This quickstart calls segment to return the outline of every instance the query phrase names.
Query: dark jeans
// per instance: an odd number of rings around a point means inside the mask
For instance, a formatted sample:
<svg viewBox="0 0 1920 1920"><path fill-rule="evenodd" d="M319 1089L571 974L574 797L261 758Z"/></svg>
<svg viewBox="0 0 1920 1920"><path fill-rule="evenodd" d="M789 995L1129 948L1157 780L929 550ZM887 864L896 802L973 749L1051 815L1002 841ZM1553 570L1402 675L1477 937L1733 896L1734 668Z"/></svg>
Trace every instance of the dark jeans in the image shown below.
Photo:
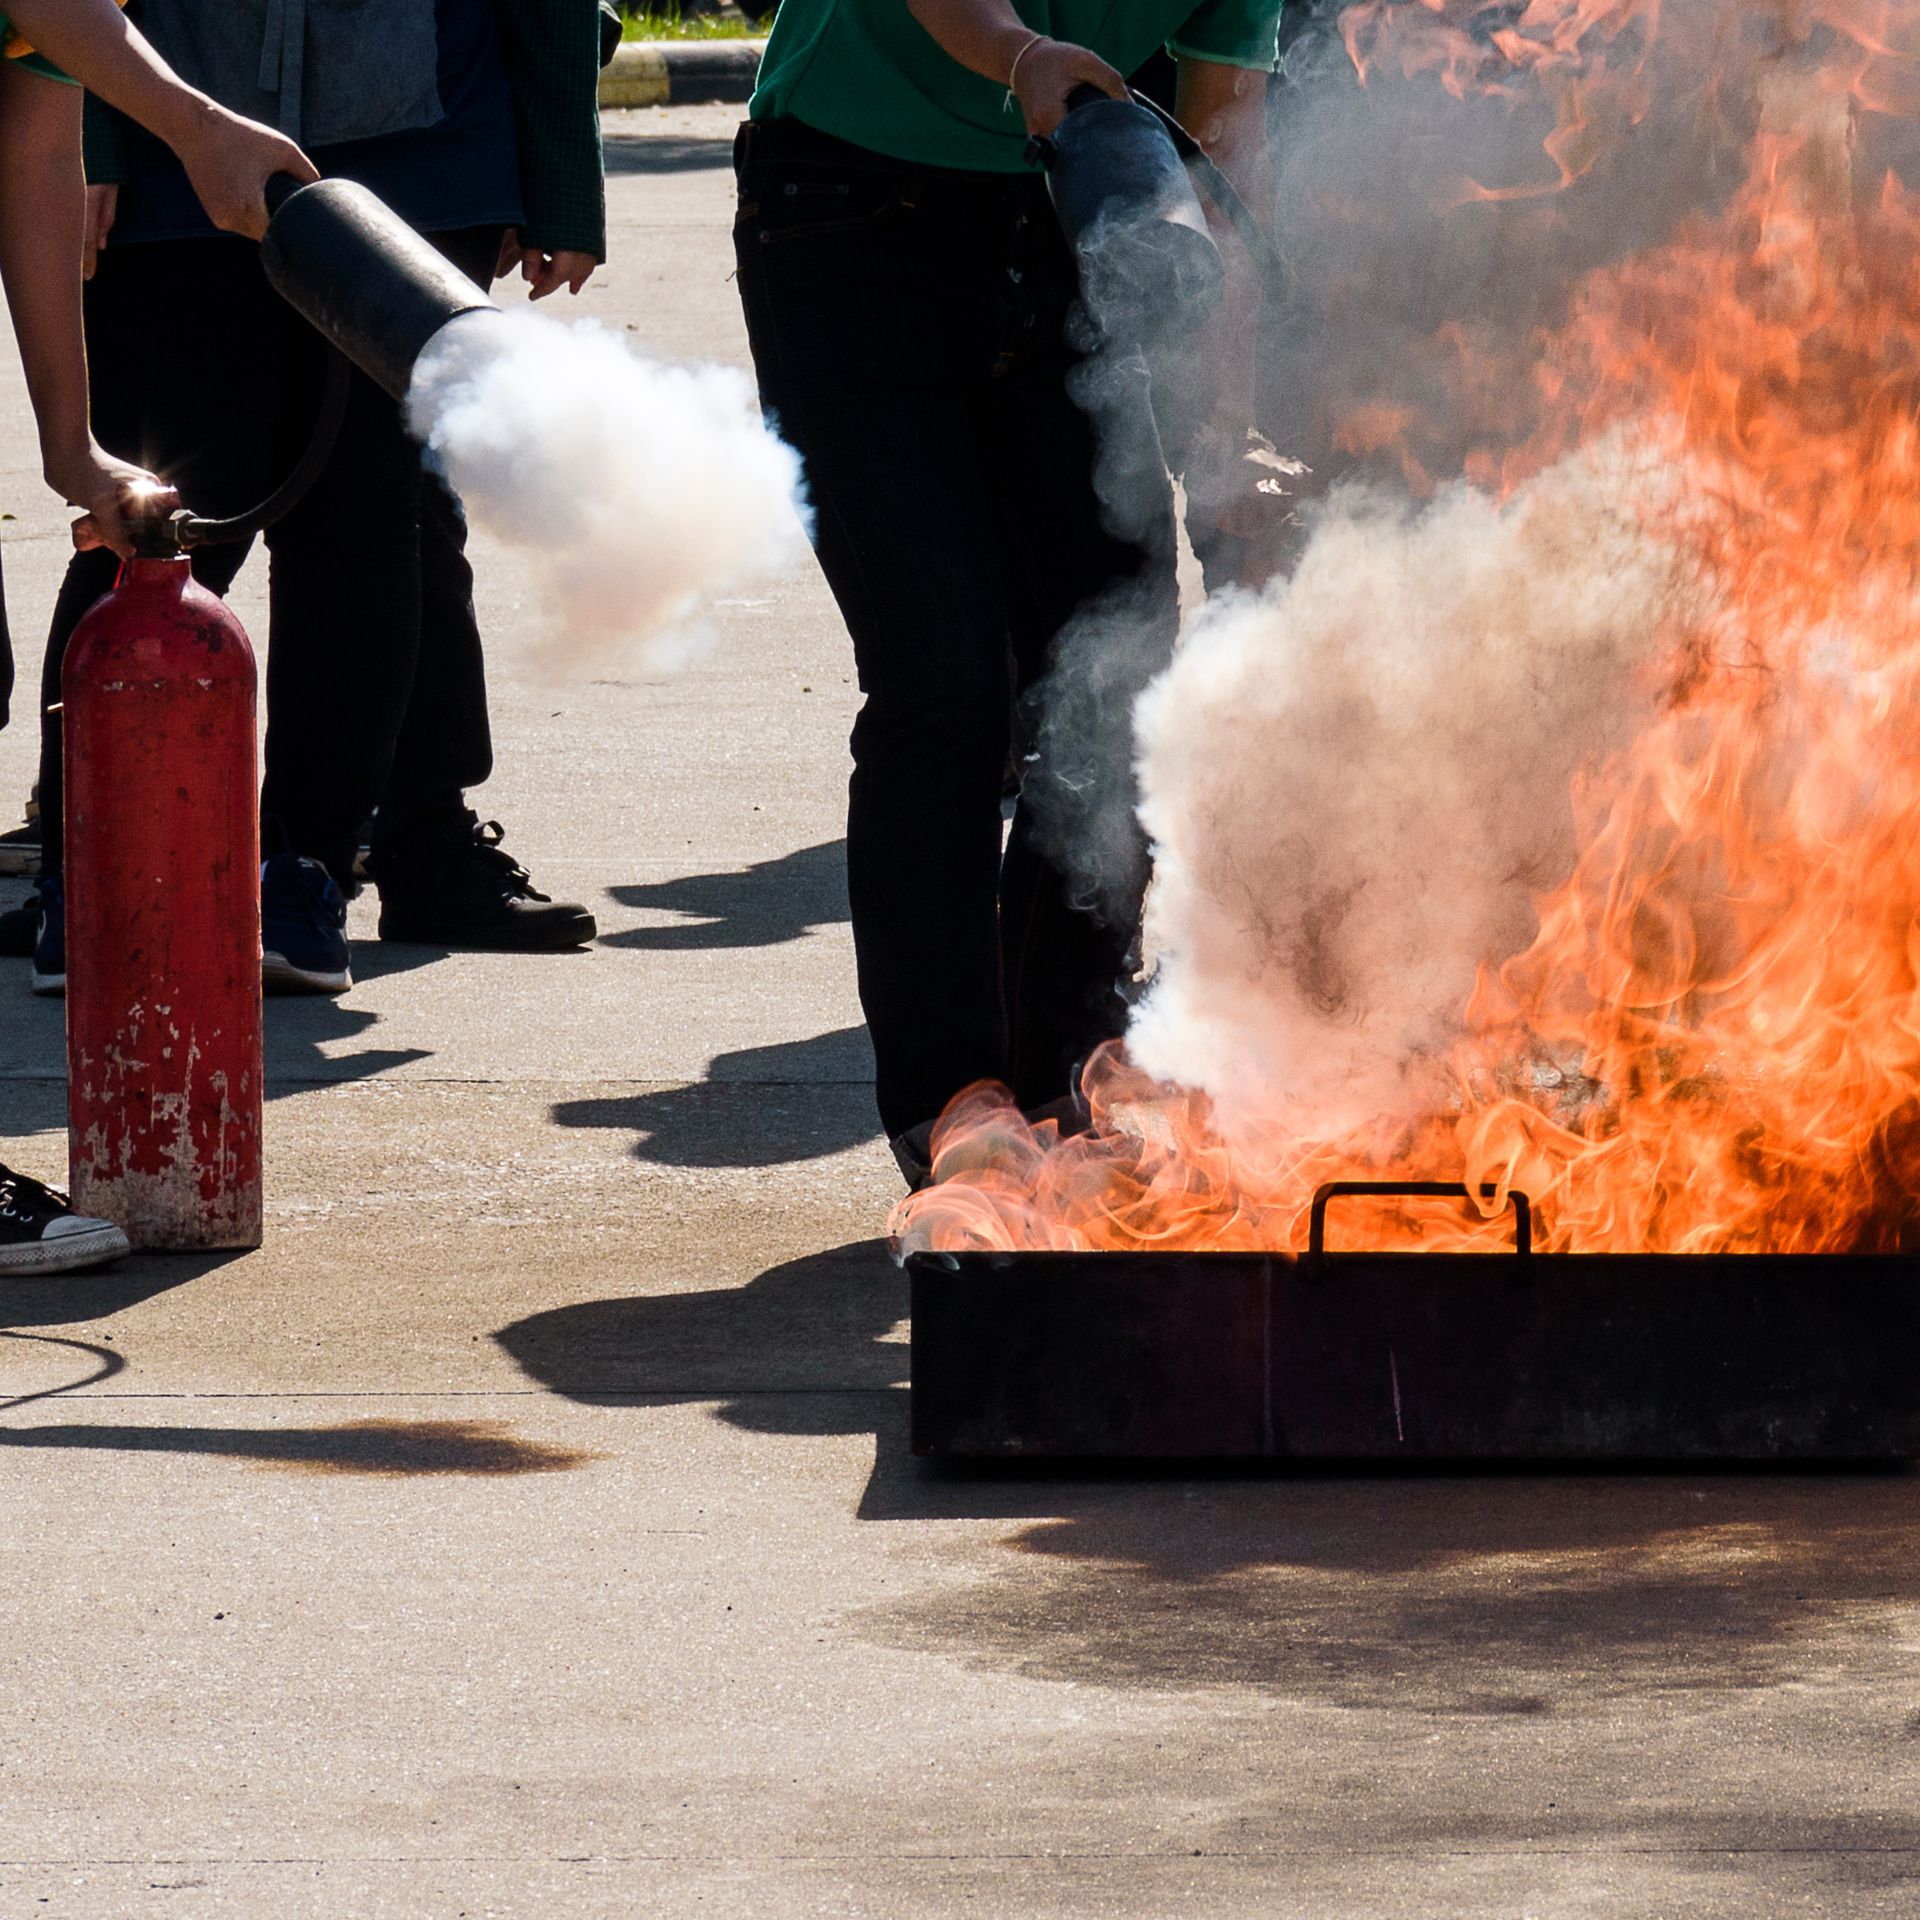
<svg viewBox="0 0 1920 1920"><path fill-rule="evenodd" d="M4 585L0 582L0 728L4 728L10 716L10 705L15 677L14 661L4 599Z"/></svg>
<svg viewBox="0 0 1920 1920"><path fill-rule="evenodd" d="M377 804L383 828L411 811L451 804L492 769L484 670L461 512L447 489L425 471L396 402L356 371L338 443L313 490L264 537L271 557L263 810L291 850L320 860L348 890L360 828ZM107 246L85 296L95 434L110 451L158 470L197 513L240 512L262 500L291 467L314 422L323 358L319 338L267 284L253 244L220 238ZM112 554L76 555L57 600L43 674L43 705L58 702L60 665L75 625L115 578ZM59 721L50 713L42 726L41 802L49 865L60 860L62 798ZM485 285L500 242L495 229L434 236L443 252ZM225 594L250 549L237 543L194 553L194 577Z"/></svg>
<svg viewBox="0 0 1920 1920"><path fill-rule="evenodd" d="M1037 179L946 172L894 162L789 121L747 126L736 149L738 277L764 406L804 459L821 565L852 635L864 704L853 731L847 864L860 993L876 1051L881 1120L894 1135L930 1118L971 1081L1001 1079L1029 1107L1066 1093L1074 1061L1124 1026L1119 984L1136 928L1137 902L1103 920L1074 906L1066 878L1039 848L1030 807L1018 807L1003 858L1000 805L1015 696L1044 673L1052 640L1086 600L1143 576L1172 634L1171 503L1152 555L1105 532L1093 486L1094 434L1066 391L1073 358L1062 331L1076 288L1071 260Z"/></svg>

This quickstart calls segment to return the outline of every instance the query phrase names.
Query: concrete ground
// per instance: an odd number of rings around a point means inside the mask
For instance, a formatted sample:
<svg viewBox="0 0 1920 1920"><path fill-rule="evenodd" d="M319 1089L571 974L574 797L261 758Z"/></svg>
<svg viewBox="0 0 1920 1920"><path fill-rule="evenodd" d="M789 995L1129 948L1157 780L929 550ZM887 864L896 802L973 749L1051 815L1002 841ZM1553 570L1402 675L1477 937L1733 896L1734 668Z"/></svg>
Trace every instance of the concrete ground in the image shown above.
<svg viewBox="0 0 1920 1920"><path fill-rule="evenodd" d="M591 900L604 930L590 954L529 960L382 951L357 908L359 986L344 999L269 1006L269 1243L243 1259L140 1259L102 1277L7 1287L0 1314L0 1916L926 1915L1351 1916L1910 1916L1920 1913L1920 1489L1911 1478L961 1478L919 1470L905 1453L903 1289L879 1241L896 1183L871 1119L838 849L850 668L832 604L811 574L722 609L713 657L671 681L559 680L541 667L531 589L482 546L501 764L483 799L542 883ZM744 358L725 239L731 109L609 116L615 259L580 304L670 354ZM63 1169L60 1013L0 962L0 1129L6 1157L48 1177ZM36 483L17 370L5 368L6 583L30 685L65 519ZM25 791L30 736L0 735L0 798ZM253 566L236 604L263 634L262 568Z"/></svg>

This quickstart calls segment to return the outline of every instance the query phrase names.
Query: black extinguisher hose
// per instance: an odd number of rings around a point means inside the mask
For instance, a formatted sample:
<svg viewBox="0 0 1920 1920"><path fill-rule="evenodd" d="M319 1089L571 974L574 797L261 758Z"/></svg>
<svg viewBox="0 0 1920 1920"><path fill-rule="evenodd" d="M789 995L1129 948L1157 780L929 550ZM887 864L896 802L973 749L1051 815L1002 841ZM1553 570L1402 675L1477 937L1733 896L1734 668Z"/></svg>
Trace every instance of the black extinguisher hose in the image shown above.
<svg viewBox="0 0 1920 1920"><path fill-rule="evenodd" d="M350 391L351 363L336 349L328 345L323 385L314 425L301 455L284 479L266 499L240 514L217 518L203 517L181 508L166 523L172 550L177 551L249 539L279 520L306 495L330 459L342 424Z"/></svg>

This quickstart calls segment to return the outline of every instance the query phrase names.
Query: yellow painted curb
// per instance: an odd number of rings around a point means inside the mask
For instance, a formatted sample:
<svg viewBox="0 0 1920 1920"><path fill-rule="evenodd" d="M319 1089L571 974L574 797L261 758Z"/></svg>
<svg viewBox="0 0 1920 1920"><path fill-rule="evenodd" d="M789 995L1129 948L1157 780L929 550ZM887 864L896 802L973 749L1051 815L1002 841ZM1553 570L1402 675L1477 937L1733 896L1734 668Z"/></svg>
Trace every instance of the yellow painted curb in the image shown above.
<svg viewBox="0 0 1920 1920"><path fill-rule="evenodd" d="M602 72L599 83L599 103L602 108L638 108L666 105L670 97L670 77L666 60L657 46L642 42L627 42L619 48L612 62Z"/></svg>
<svg viewBox="0 0 1920 1920"><path fill-rule="evenodd" d="M759 38L624 43L600 79L599 102L602 108L633 108L710 102L745 103L751 96L766 41Z"/></svg>

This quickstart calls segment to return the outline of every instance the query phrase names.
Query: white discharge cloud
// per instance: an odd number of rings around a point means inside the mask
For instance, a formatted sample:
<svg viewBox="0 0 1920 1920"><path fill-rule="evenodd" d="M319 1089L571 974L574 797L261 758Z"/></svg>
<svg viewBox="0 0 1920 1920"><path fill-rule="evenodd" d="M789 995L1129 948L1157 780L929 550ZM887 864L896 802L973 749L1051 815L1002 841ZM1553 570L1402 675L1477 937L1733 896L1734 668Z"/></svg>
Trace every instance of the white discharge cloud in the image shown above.
<svg viewBox="0 0 1920 1920"><path fill-rule="evenodd" d="M618 334L593 322L564 323L535 314L483 311L458 317L437 335L417 365L408 399L408 423L477 526L533 559L554 612L554 642L563 652L600 655L625 648L651 669L678 665L697 643L697 616L703 602L786 567L805 543L799 457L759 419L749 378L730 367L670 365L635 354Z"/></svg>
<svg viewBox="0 0 1920 1920"><path fill-rule="evenodd" d="M1518 951L1534 933L1533 898L1566 877L1576 848L1570 790L1576 773L1624 745L1645 721L1671 615L1698 588L1673 548L1645 534L1633 502L1676 482L1634 459L1619 441L1546 470L1505 505L1461 484L1420 509L1375 488L1351 487L1329 501L1293 575L1265 592L1215 602L1137 710L1141 816L1156 847L1151 933L1161 964L1128 1036L1131 1053L1152 1074L1209 1091L1225 1133L1272 1123L1314 1135L1421 1108L1423 1066L1457 1031L1479 966Z"/></svg>

